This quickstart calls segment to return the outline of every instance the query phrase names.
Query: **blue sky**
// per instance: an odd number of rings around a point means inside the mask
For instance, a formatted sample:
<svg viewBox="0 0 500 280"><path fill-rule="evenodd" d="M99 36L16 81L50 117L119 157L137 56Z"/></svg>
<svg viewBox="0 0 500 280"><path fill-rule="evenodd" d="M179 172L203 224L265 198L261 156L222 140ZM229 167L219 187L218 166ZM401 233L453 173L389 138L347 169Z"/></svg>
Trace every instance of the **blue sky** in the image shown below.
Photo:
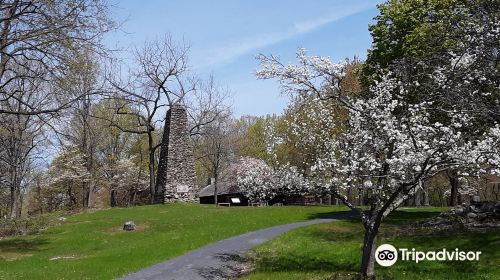
<svg viewBox="0 0 500 280"><path fill-rule="evenodd" d="M254 72L259 66L254 57L259 53L279 55L284 62L293 62L297 47L305 47L310 54L329 56L334 60L356 56L364 58L371 43L368 26L377 14L376 4L383 1L359 0L270 1L216 0L211 1L193 0L172 0L166 1L154 0L142 1L125 0L116 2L114 18L124 22L120 30L108 36L105 41L110 47L129 48L142 45L144 40L159 37L168 32L177 40L185 40L190 46L190 64L193 70L203 76L214 75L218 83L229 88L233 94L231 101L234 113L238 116L249 114L253 115L280 114L287 103L289 98L281 95L276 82L256 79Z"/></svg>

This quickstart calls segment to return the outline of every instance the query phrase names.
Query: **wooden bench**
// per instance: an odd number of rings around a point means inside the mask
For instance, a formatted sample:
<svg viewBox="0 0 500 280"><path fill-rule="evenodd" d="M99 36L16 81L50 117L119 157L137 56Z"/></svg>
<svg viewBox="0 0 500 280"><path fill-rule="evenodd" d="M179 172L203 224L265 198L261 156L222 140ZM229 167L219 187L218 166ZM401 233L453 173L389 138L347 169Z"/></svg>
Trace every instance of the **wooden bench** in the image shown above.
<svg viewBox="0 0 500 280"><path fill-rule="evenodd" d="M217 206L225 206L230 207L231 206L230 203L218 203Z"/></svg>

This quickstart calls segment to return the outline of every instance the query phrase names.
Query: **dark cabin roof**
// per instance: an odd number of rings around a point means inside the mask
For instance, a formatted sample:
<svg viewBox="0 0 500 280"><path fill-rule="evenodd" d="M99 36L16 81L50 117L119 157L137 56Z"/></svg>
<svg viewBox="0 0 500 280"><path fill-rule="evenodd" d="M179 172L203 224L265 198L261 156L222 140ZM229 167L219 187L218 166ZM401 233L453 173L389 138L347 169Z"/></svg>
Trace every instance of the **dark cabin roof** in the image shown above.
<svg viewBox="0 0 500 280"><path fill-rule="evenodd" d="M218 184L217 182L218 191L218 195L223 195L228 194L239 193L240 191L238 187L234 185L232 185L226 182L219 182ZM199 191L198 196L201 197L213 196L214 194L214 185L210 184Z"/></svg>

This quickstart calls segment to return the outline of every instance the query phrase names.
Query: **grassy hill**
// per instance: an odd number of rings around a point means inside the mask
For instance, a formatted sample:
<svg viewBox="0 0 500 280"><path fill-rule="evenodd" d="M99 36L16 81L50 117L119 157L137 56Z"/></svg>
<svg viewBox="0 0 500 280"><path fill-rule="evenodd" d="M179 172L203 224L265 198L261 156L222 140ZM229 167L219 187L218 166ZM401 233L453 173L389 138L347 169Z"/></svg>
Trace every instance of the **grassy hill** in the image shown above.
<svg viewBox="0 0 500 280"><path fill-rule="evenodd" d="M8 238L0 240L0 279L112 279L174 257L216 241L266 227L328 216L347 209L339 207L304 207L296 206L255 208L247 207L216 208L211 205L185 204L171 204L104 210L67 216L67 220L38 234ZM260 246L254 250L254 263L256 270L245 279L327 279L331 278L350 279L358 271L362 245L363 231L359 221L353 220L310 226L294 230ZM435 215L444 209L434 208L397 210L384 222L378 242L390 243L396 246L429 250L444 248L482 251L481 259L478 263L460 262L424 262L417 264L400 261L390 268L377 267L377 275L390 279L499 279L500 275L498 264L500 260L500 232L494 231L485 233L471 232L441 232L409 231L406 225L415 221ZM133 232L125 232L121 229L124 222L132 219L139 227Z"/></svg>
<svg viewBox="0 0 500 280"><path fill-rule="evenodd" d="M271 226L327 216L333 212L347 210L339 207L277 207L255 208L244 207L218 208L209 205L187 204L174 204L170 205L156 205L130 208L102 210L69 216L66 221L39 234L16 237L0 240L0 279L111 279L148 266L183 254L188 251L228 237ZM139 226L136 232L125 232L121 230L123 223L131 219Z"/></svg>
<svg viewBox="0 0 500 280"><path fill-rule="evenodd" d="M360 279L356 276L359 270L363 238L363 229L359 220L351 220L311 226L293 230L254 249L254 261L255 271L243 278L247 280L258 280L271 279L275 280L330 279ZM410 223L436 215L444 209L440 208L402 209L391 214L384 222L379 235L378 244L390 243L397 248L415 248L421 251L436 251L444 248L451 250L458 248L465 251L483 251L479 261L423 261L419 263L398 260L394 266L385 268L376 265L377 279L465 279L500 279L500 230L492 230L485 232L476 232L463 230L445 231L438 232L409 227Z"/></svg>

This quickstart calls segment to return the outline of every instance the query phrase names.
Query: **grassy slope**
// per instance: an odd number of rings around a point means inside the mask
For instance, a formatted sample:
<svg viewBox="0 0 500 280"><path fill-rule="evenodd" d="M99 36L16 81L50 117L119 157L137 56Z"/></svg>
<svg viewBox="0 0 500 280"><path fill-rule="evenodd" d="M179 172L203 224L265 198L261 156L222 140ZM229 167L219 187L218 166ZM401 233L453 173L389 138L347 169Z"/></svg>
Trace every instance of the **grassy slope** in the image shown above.
<svg viewBox="0 0 500 280"><path fill-rule="evenodd" d="M212 242L250 231L270 226L325 216L328 212L346 210L342 208L322 207L314 207L216 208L212 206L192 204L177 204L173 205L159 205L120 209L112 209L70 216L63 225L55 226L40 234L0 240L0 279L111 279L179 255ZM122 232L121 227L126 220L133 220L138 226L137 232ZM58 256L76 257L73 259L48 260Z"/></svg>
<svg viewBox="0 0 500 280"><path fill-rule="evenodd" d="M359 268L362 246L363 230L359 221L343 221L306 227L294 230L255 249L256 271L244 279L263 279L327 279L333 276L333 279L348 279L353 278ZM500 279L500 231L484 233L473 233L469 232L451 233L408 232L402 226L410 222L437 214L441 209L411 209L413 210L398 211L386 220L379 239L379 244L389 243L397 247L405 247L425 251L446 248L451 251L457 248L461 250L483 251L479 262L421 262L417 264L399 261L393 267L385 268L376 265L376 274L384 279Z"/></svg>

